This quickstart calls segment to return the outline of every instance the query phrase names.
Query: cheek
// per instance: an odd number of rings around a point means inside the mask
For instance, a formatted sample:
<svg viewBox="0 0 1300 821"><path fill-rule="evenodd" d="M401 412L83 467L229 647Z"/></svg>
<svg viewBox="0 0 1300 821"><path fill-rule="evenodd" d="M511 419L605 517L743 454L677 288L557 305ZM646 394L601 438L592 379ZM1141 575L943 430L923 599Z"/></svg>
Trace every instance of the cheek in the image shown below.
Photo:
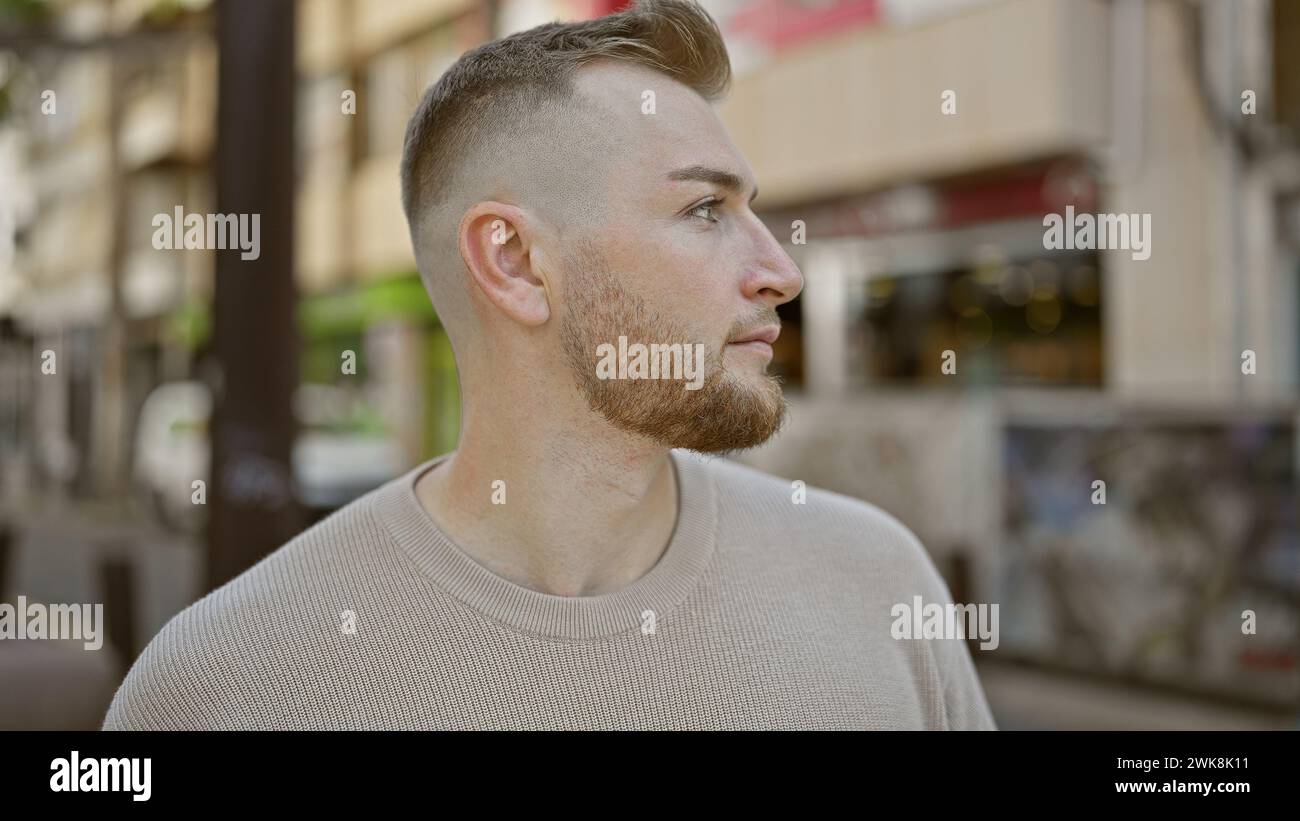
<svg viewBox="0 0 1300 821"><path fill-rule="evenodd" d="M657 267L661 269L659 282L673 283L673 290L678 298L697 304L711 305L721 300L723 291L731 276L725 256L719 253L714 243L703 237L698 238L692 237L690 241L683 242L661 254Z"/></svg>
<svg viewBox="0 0 1300 821"><path fill-rule="evenodd" d="M681 229L682 233L670 230L658 235L657 239L624 247L631 253L624 257L630 264L629 270L637 272L627 279L629 289L662 318L693 338L711 339L725 333L725 326L734 308L736 286L734 264L728 262L721 235L716 232L692 232Z"/></svg>
<svg viewBox="0 0 1300 821"><path fill-rule="evenodd" d="M656 311L671 328L671 336L695 342L703 342L711 346L726 335L728 321L728 301L722 291L721 281L712 271L693 269L684 273L664 274L663 282L676 284L657 289L655 294L649 298L656 307Z"/></svg>
<svg viewBox="0 0 1300 821"><path fill-rule="evenodd" d="M695 320L695 326L703 331L704 336L710 339L722 338L730 328L732 318L736 310L738 294L736 273L732 262L713 255L698 263L695 273L683 296L689 301L688 309Z"/></svg>

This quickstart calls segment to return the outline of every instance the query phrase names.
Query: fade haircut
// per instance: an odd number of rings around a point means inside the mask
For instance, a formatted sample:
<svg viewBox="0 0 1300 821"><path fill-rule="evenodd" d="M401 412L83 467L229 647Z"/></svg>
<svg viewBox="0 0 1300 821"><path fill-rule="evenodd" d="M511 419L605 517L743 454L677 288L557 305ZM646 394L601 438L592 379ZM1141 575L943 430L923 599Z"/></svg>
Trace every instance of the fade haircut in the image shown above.
<svg viewBox="0 0 1300 821"><path fill-rule="evenodd" d="M693 0L640 0L626 10L592 20L567 23L551 22L477 47L461 56L424 95L407 126L401 163L402 204L418 252L418 231L424 215L446 201L455 186L456 172L480 152L489 153L500 135L521 132L541 109L563 104L574 97L573 75L579 67L601 58L646 66L688 86L710 103L724 97L731 81L731 68L722 36L714 20Z"/></svg>

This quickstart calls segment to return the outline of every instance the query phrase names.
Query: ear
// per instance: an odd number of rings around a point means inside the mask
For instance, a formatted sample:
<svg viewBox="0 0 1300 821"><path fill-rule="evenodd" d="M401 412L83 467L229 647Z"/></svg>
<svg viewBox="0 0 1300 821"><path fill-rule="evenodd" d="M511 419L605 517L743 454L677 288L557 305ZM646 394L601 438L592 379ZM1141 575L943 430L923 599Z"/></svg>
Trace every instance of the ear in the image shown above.
<svg viewBox="0 0 1300 821"><path fill-rule="evenodd" d="M547 284L533 267L534 226L525 212L518 207L494 201L484 201L475 204L466 211L459 226L459 250L475 286L497 309L514 321L527 326L541 325L549 319L550 311Z"/></svg>

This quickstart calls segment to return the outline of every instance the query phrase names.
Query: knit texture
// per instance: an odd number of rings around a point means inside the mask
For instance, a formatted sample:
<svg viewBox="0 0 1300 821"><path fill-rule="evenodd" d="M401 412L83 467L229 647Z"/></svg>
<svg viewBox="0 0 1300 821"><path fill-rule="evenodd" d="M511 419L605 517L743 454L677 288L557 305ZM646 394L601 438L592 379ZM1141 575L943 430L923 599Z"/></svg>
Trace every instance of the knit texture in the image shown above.
<svg viewBox="0 0 1300 821"><path fill-rule="evenodd" d="M890 609L898 603L950 601L948 590L917 538L899 522L870 503L808 487L805 503L795 504L791 483L724 459L673 450L679 493L679 517L669 546L651 571L617 592L588 597L557 597L517 585L477 563L439 531L414 494L415 480L440 460L432 460L342 508L171 619L137 659L108 709L104 729L995 729L966 645L961 639L894 639Z"/></svg>

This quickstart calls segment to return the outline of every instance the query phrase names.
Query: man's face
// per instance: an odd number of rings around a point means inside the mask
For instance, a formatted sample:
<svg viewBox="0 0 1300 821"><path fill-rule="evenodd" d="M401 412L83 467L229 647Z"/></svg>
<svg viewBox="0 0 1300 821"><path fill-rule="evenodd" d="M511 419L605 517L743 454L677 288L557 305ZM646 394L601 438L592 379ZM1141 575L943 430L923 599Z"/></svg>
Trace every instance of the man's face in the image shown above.
<svg viewBox="0 0 1300 821"><path fill-rule="evenodd" d="M775 307L796 297L803 286L798 268L750 208L754 177L709 104L683 85L639 67L604 64L579 72L578 89L598 106L607 130L601 141L618 148L602 151L593 171L605 177L587 236L566 238L561 334L565 355L590 406L614 424L670 447L716 452L752 447L770 438L783 421L785 405L777 379L767 372L773 335L779 328ZM681 379L603 378L597 366L602 344L618 350L620 335L630 345L702 345L704 382L694 391ZM642 113L646 90L655 92L654 113Z"/></svg>

